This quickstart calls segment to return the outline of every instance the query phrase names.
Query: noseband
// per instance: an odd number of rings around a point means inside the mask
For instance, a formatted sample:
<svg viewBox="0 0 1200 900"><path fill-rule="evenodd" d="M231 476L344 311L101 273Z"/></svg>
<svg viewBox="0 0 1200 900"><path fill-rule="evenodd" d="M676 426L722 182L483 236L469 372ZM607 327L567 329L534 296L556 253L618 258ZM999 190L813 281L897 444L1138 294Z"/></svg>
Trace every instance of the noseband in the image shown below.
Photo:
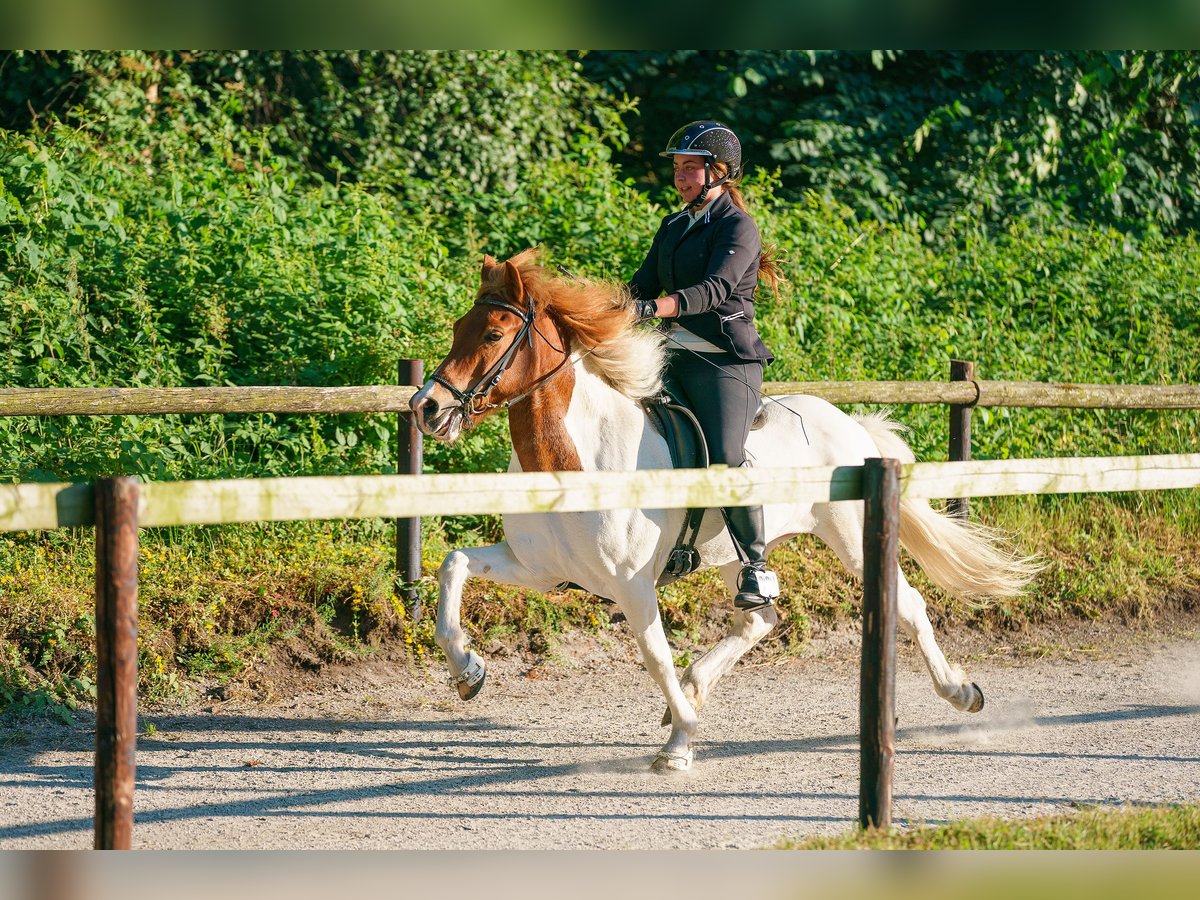
<svg viewBox="0 0 1200 900"><path fill-rule="evenodd" d="M535 321L536 314L531 304L527 311L494 296L485 296L476 300L476 305L487 305L496 307L512 313L521 319L522 325L513 341L500 358L472 385L465 390L460 390L436 373L431 376L431 380L441 385L458 401L466 416L465 427L470 428L474 424L474 420L488 412L496 409L507 408L534 393L560 372L571 356L566 349L555 347L538 328ZM556 367L536 381L528 390L499 404L491 403L488 398L491 392L499 383L504 373L510 365L524 339L532 350L534 331L553 349L562 354L562 359Z"/></svg>

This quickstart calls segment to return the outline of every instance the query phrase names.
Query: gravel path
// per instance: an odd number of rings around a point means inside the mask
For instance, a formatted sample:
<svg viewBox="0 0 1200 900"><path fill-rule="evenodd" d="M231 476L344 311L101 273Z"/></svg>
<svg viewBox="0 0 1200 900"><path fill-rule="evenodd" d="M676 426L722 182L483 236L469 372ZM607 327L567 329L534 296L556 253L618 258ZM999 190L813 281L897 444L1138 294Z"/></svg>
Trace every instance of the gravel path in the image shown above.
<svg viewBox="0 0 1200 900"><path fill-rule="evenodd" d="M440 673L359 666L351 686L304 693L272 706L230 701L190 710L150 712L142 720L158 730L139 742L134 840L137 848L455 848L745 848L769 845L782 836L843 832L855 826L858 786L856 641L813 658L738 667L718 688L701 718L701 739L692 773L654 776L647 766L667 732L657 726L663 703L625 641L611 637L605 647L585 643L563 650L557 664L532 667L516 657L493 659L484 691L468 705L457 701ZM1046 659L983 658L965 666L987 694L987 707L976 717L958 713L936 697L913 649L902 641L897 678L897 747L894 808L896 822L933 822L984 814L1019 817L1070 810L1076 804L1156 803L1200 800L1200 640L1174 640ZM92 842L92 733L83 714L78 725L0 718L0 848L87 848Z"/></svg>

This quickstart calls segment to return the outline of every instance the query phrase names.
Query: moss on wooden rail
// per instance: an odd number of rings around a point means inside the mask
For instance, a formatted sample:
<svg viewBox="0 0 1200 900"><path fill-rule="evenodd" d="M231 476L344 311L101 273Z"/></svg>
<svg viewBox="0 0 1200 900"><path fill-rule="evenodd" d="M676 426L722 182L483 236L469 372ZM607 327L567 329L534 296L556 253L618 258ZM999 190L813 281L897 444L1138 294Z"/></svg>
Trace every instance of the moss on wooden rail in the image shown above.
<svg viewBox="0 0 1200 900"><path fill-rule="evenodd" d="M974 382L859 381L845 382L765 382L762 391L769 395L803 394L818 397L836 405L861 403L882 404L974 404L979 393Z"/></svg>
<svg viewBox="0 0 1200 900"><path fill-rule="evenodd" d="M904 466L901 487L902 497L926 499L957 497L1110 492L1140 490L1180 489L1200 487L1200 454L1146 456L1041 459L931 463L920 463Z"/></svg>
<svg viewBox="0 0 1200 900"><path fill-rule="evenodd" d="M54 483L26 483L24 484L0 485L0 531L36 530L89 525L94 524L94 491L91 484Z"/></svg>
<svg viewBox="0 0 1200 900"><path fill-rule="evenodd" d="M1002 381L980 381L978 406L1032 408L1175 409L1200 409L1200 385L1141 385L1052 383Z"/></svg>
<svg viewBox="0 0 1200 900"><path fill-rule="evenodd" d="M851 467L769 470L713 468L707 469L593 473L577 472L318 477L145 484L140 522L145 526L334 518L404 517L420 515L441 515L579 512L623 508L711 507L765 503L783 494L812 502L861 498L861 468Z"/></svg>

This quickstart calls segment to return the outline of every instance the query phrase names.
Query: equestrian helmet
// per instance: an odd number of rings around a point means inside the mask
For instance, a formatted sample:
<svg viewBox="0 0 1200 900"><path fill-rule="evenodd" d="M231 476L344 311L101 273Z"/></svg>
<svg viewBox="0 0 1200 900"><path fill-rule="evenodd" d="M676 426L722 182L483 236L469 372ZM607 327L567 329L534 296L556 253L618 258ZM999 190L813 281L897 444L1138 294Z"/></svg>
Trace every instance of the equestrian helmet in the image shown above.
<svg viewBox="0 0 1200 900"><path fill-rule="evenodd" d="M740 141L734 132L725 124L712 120L699 120L688 124L678 129L669 140L666 148L660 155L666 157L677 155L690 155L706 157L706 164L717 161L729 167L728 180L736 180L742 172L742 155Z"/></svg>

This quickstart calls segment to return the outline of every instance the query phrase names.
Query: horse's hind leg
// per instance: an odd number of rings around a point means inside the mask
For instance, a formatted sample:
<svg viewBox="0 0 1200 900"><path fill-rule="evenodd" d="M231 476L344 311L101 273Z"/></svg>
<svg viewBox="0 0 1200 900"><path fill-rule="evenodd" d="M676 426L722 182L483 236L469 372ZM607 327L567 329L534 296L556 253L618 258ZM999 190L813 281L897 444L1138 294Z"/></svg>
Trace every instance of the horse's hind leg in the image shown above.
<svg viewBox="0 0 1200 900"><path fill-rule="evenodd" d="M960 711L977 712L983 708L984 699L982 690L975 684L967 680L961 668L948 662L939 647L926 611L926 606L923 595L908 583L901 571L897 581L897 610L902 628L917 644L938 694Z"/></svg>
<svg viewBox="0 0 1200 900"><path fill-rule="evenodd" d="M902 628L917 644L938 695L961 711L977 712L983 708L983 690L966 679L960 667L949 664L937 643L922 595L908 583L902 571L898 571L897 586L897 610ZM853 575L861 581L863 574L863 507L861 503L842 502L834 504L822 504L814 508L818 523L813 532L830 546Z"/></svg>
<svg viewBox="0 0 1200 900"><path fill-rule="evenodd" d="M687 669L681 680L685 696L697 712L701 709L715 684L731 670L740 659L774 628L778 621L778 615L773 605L750 610L734 609L727 635ZM736 580L741 563L735 562L722 568L721 572L730 596L737 591ZM662 725L671 724L671 712L669 708L664 715Z"/></svg>
<svg viewBox="0 0 1200 900"><path fill-rule="evenodd" d="M512 553L506 542L483 547L455 550L447 555L439 570L439 597L435 637L446 656L453 682L461 698L471 700L483 686L486 670L482 657L468 649L468 638L461 625L460 611L463 588L468 577L483 577L493 581L544 590L550 586L539 581Z"/></svg>

